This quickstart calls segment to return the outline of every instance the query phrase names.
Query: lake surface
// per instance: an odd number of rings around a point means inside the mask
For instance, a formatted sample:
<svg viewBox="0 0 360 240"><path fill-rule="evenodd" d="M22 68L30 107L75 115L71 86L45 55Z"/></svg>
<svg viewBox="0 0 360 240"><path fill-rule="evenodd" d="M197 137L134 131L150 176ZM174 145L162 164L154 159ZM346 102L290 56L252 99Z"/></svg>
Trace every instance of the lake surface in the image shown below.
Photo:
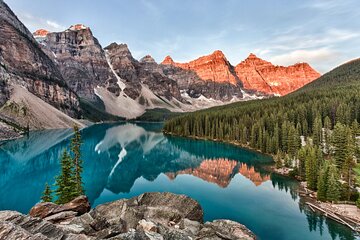
<svg viewBox="0 0 360 240"><path fill-rule="evenodd" d="M300 200L297 193L298 183L292 180L266 171L265 167L272 164L272 158L254 152L232 146L227 144L166 136L161 133L162 124L107 124L95 125L82 131L83 142L82 149L82 157L84 161L84 170L83 177L86 193L93 206L122 198L128 198L150 191L165 191L187 195L199 201L204 210L205 220L225 218L237 221L247 226L261 239L302 239L358 239L351 230L333 221L311 212ZM39 201L45 183L53 184L55 176L60 172L59 159L62 152L68 145L72 130L50 130L31 133L28 137L8 142L0 146L0 210L15 210L25 213Z"/></svg>

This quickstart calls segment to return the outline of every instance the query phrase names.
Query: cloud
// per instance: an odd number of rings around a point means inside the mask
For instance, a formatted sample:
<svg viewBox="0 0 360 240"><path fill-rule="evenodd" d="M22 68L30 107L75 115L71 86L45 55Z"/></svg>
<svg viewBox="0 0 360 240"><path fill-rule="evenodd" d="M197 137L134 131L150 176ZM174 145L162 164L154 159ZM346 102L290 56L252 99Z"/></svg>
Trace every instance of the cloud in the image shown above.
<svg viewBox="0 0 360 240"><path fill-rule="evenodd" d="M52 32L62 31L66 29L66 27L52 20L46 19L41 18L27 13L18 13L18 16L19 18L31 32L33 32L38 29L40 29L42 28Z"/></svg>
<svg viewBox="0 0 360 240"><path fill-rule="evenodd" d="M355 0L313 0L311 3L306 5L307 7L312 8L319 10L327 11L332 10L342 10L343 7L350 6L357 0L353 1ZM348 9L349 11L352 9Z"/></svg>
<svg viewBox="0 0 360 240"><path fill-rule="evenodd" d="M293 34L275 36L273 40L271 41L274 49L283 50L306 48L312 48L316 47L327 46L335 44L359 37L360 33L348 30L342 29L337 29L333 28L328 30L305 34L300 32Z"/></svg>
<svg viewBox="0 0 360 240"><path fill-rule="evenodd" d="M270 61L278 65L289 65L300 62L305 62L310 63L310 64L319 66L318 70L322 72L326 70L322 67L327 63L332 62L334 58L335 60L340 55L339 53L331 49L325 48L319 48L321 49L305 50L296 50L285 53L280 55L274 56L270 58Z"/></svg>

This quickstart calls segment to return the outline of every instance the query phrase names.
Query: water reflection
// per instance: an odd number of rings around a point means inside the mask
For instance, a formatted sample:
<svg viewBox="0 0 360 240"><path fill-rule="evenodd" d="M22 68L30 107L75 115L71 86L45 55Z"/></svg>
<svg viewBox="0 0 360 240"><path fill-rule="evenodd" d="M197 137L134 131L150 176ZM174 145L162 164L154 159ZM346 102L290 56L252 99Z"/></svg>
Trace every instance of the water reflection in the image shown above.
<svg viewBox="0 0 360 240"><path fill-rule="evenodd" d="M187 174L200 178L210 183L214 183L223 188L226 188L230 183L232 179L235 175L239 173L254 183L255 186L259 186L262 183L270 180L270 175L257 172L253 166L249 167L246 163L242 163L234 160L230 160L225 158L220 158L218 159L207 159L201 162L200 166L183 170L176 172L170 172L165 174L171 179L175 179L178 175Z"/></svg>
<svg viewBox="0 0 360 240"><path fill-rule="evenodd" d="M227 218L244 223L262 239L311 239L324 238L355 239L354 234L346 228L330 220L325 220L309 211L299 199L297 192L297 183L286 178L267 172L263 166L273 163L269 157L229 145L207 141L199 141L162 135L159 124L143 124L139 125L126 123L121 125L113 124L95 125L82 131L83 140L82 151L84 162L84 171L83 175L86 193L94 206L101 203L125 197L132 197L146 191L169 191L188 195L199 201L205 210L205 219ZM0 209L10 209L26 213L40 198L45 182L52 184L59 170L59 158L63 149L69 145L70 130L54 130L32 133L29 137L6 143L0 147Z"/></svg>

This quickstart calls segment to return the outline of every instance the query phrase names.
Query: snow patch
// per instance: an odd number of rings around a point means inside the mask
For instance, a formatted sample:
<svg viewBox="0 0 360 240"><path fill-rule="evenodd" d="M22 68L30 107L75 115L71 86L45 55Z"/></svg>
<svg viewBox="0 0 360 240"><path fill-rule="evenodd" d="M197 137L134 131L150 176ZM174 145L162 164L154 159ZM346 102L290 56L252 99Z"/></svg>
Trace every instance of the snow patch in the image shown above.
<svg viewBox="0 0 360 240"><path fill-rule="evenodd" d="M110 58L106 49L105 52L106 60L111 70L117 79L118 80L117 83L121 90L122 91L126 88L126 84L122 81L124 80L120 78L115 71L111 63Z"/></svg>

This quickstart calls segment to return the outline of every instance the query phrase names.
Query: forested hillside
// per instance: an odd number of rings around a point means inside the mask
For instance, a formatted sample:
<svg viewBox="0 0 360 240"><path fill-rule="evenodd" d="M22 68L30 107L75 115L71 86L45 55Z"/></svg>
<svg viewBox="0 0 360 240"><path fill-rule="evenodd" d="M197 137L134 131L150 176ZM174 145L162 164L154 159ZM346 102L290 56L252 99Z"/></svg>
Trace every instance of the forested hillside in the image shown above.
<svg viewBox="0 0 360 240"><path fill-rule="evenodd" d="M284 165L294 168L294 172L301 178L307 181L309 188L315 190L319 189L319 200L333 200L357 198L351 194L356 182L356 171L352 170L356 167L358 150L357 137L360 133L359 123L360 119L360 58L338 67L297 91L284 97L238 103L209 109L188 114L166 121L164 128L165 132L171 134L221 140L233 142L271 154L276 155L275 160L279 168Z"/></svg>

